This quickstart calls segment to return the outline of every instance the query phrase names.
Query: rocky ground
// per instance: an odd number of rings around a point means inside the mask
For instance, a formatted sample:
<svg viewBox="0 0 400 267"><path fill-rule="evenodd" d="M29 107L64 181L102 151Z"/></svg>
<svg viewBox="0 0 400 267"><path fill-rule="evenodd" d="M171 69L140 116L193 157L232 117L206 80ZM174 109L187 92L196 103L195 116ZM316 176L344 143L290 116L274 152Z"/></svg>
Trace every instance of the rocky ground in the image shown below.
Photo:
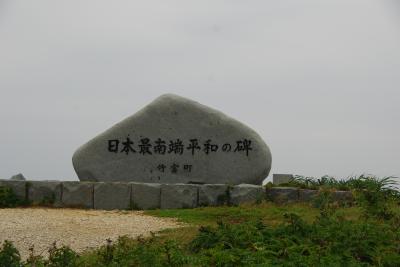
<svg viewBox="0 0 400 267"><path fill-rule="evenodd" d="M18 208L14 209L0 209L0 244L5 240L11 240L19 250L23 259L27 258L29 254L29 248L34 247L35 254L39 254L46 255L49 248L54 241L59 245L67 245L76 251L84 251L85 249L96 248L106 243L106 239L116 240L118 236L125 235L136 237L142 235L146 236L152 232L156 232L166 228L175 228L181 225L173 219L164 219L148 216L139 211L110 211L67 209L33 208Z"/></svg>

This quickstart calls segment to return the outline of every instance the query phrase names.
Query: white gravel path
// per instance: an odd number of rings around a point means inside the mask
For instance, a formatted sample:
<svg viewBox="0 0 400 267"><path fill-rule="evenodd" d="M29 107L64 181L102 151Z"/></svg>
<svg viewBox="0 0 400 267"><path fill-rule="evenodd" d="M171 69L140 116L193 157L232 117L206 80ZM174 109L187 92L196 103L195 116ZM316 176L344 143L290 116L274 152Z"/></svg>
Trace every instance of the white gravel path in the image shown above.
<svg viewBox="0 0 400 267"><path fill-rule="evenodd" d="M110 211L67 209L29 208L18 208L14 209L0 209L0 245L5 240L12 241L19 250L23 259L27 258L29 254L29 248L34 246L35 254L47 255L47 251L53 242L56 242L58 246L64 244L79 252L89 248L96 248L106 243L106 239L116 240L118 236L127 235L133 237L150 235L150 232L156 232L168 228L176 228L181 225L173 219L160 218L144 215L139 211Z"/></svg>

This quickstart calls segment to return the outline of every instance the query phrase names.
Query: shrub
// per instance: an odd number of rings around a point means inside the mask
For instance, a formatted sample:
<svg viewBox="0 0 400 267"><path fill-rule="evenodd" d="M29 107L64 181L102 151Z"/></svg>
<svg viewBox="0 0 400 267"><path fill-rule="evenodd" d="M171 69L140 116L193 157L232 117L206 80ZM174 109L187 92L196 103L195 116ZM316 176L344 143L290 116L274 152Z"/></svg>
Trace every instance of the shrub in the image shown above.
<svg viewBox="0 0 400 267"><path fill-rule="evenodd" d="M201 228L199 234L191 243L192 252L207 256L210 264L220 266L241 266L261 264L293 266L327 266L378 265L384 262L388 266L400 266L399 246L400 238L399 229L385 224L379 224L374 221L355 222L344 220L333 215L327 216L320 216L315 222L310 224L305 222L296 214L285 214L287 222L275 228L268 227L259 222L252 222L241 224L219 224L217 228L209 227Z"/></svg>
<svg viewBox="0 0 400 267"><path fill-rule="evenodd" d="M6 208L15 207L21 204L21 202L16 195L12 189L8 187L4 186L0 186L0 208Z"/></svg>
<svg viewBox="0 0 400 267"><path fill-rule="evenodd" d="M374 177L368 177L362 176L358 179L354 179L350 181L354 190L356 197L357 204L362 207L364 212L365 216L371 216L383 219L391 219L394 215L393 211L391 210L391 206L395 200L400 199L400 195L396 188L397 182L390 177L388 177L381 179L377 179Z"/></svg>
<svg viewBox="0 0 400 267"><path fill-rule="evenodd" d="M363 175L356 177L351 177L347 179L336 179L330 176L324 176L320 178L307 177L298 175L295 175L293 180L284 185L297 187L307 189L331 189L347 191L352 190L363 190L363 189L383 192L392 198L400 200L400 192L395 177L386 177L381 179L374 176Z"/></svg>
<svg viewBox="0 0 400 267"><path fill-rule="evenodd" d="M58 248L55 242L54 242L52 246L49 250L49 259L45 262L45 266L52 267L71 267L78 266L77 264L78 258L79 260L79 255L70 248L67 246L62 246Z"/></svg>
<svg viewBox="0 0 400 267"><path fill-rule="evenodd" d="M55 203L56 197L54 193L53 193L49 196L45 196L39 203L40 206L49 206L51 207Z"/></svg>
<svg viewBox="0 0 400 267"><path fill-rule="evenodd" d="M20 255L18 251L13 245L12 243L6 240L5 240L1 248L0 249L0 267L17 267L21 266L21 260Z"/></svg>
<svg viewBox="0 0 400 267"><path fill-rule="evenodd" d="M42 255L36 255L34 252L34 246L31 246L29 249L30 252L27 260L26 261L26 265L31 267L32 266L37 267L41 267L45 266L45 261Z"/></svg>

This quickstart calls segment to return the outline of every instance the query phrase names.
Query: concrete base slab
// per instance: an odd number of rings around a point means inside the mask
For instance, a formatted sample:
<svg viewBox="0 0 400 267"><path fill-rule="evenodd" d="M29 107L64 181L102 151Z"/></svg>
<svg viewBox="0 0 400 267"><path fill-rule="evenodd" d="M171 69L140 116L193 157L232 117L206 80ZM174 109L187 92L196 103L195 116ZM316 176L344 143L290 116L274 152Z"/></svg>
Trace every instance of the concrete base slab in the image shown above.
<svg viewBox="0 0 400 267"><path fill-rule="evenodd" d="M167 209L190 208L194 208L198 206L198 186L194 185L184 184L162 184L161 187L161 209Z"/></svg>
<svg viewBox="0 0 400 267"><path fill-rule="evenodd" d="M274 187L272 188L268 188L267 191L267 199L277 203L286 203L297 202L299 199L299 190L298 188L286 187Z"/></svg>
<svg viewBox="0 0 400 267"><path fill-rule="evenodd" d="M299 201L302 202L311 202L318 196L319 192L318 190L300 189L299 190Z"/></svg>
<svg viewBox="0 0 400 267"><path fill-rule="evenodd" d="M28 200L34 204L55 205L59 205L61 201L62 187L61 182L36 181L27 181L28 195Z"/></svg>
<svg viewBox="0 0 400 267"><path fill-rule="evenodd" d="M229 200L229 196L228 187L227 185L211 184L206 184L199 187L199 206L219 206L228 204Z"/></svg>
<svg viewBox="0 0 400 267"><path fill-rule="evenodd" d="M230 188L230 199L229 201L231 205L237 205L245 203L255 203L259 201L261 201L265 199L265 191L263 187L261 186L245 184L241 184L241 185L234 186Z"/></svg>
<svg viewBox="0 0 400 267"><path fill-rule="evenodd" d="M94 208L93 197L94 186L93 183L85 182L63 182L62 205L66 207L71 207L90 208Z"/></svg>
<svg viewBox="0 0 400 267"><path fill-rule="evenodd" d="M131 187L126 183L96 183L94 186L94 209L112 210L117 209L122 210L126 210L130 208L131 194Z"/></svg>
<svg viewBox="0 0 400 267"><path fill-rule="evenodd" d="M132 207L130 208L142 210L157 209L161 207L161 184L139 183L130 183L132 190Z"/></svg>

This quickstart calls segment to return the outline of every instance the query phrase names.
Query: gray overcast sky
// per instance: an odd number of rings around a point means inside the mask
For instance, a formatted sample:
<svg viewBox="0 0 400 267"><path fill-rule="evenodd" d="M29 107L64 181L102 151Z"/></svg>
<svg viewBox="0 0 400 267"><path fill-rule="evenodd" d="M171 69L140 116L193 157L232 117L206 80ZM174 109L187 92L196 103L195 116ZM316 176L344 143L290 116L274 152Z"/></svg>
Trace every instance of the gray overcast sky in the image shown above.
<svg viewBox="0 0 400 267"><path fill-rule="evenodd" d="M273 155L272 173L290 173L317 176L328 174L339 177L367 173L383 176L400 175L400 6L395 0L338 0L220 1L212 0L190 1L77 1L38 1L0 0L0 177L7 178L21 171L29 179L54 179L77 180L71 161L72 154L79 146L122 119L134 113L156 97L164 93L174 93L188 97L215 108L247 124L260 133L270 147Z"/></svg>

